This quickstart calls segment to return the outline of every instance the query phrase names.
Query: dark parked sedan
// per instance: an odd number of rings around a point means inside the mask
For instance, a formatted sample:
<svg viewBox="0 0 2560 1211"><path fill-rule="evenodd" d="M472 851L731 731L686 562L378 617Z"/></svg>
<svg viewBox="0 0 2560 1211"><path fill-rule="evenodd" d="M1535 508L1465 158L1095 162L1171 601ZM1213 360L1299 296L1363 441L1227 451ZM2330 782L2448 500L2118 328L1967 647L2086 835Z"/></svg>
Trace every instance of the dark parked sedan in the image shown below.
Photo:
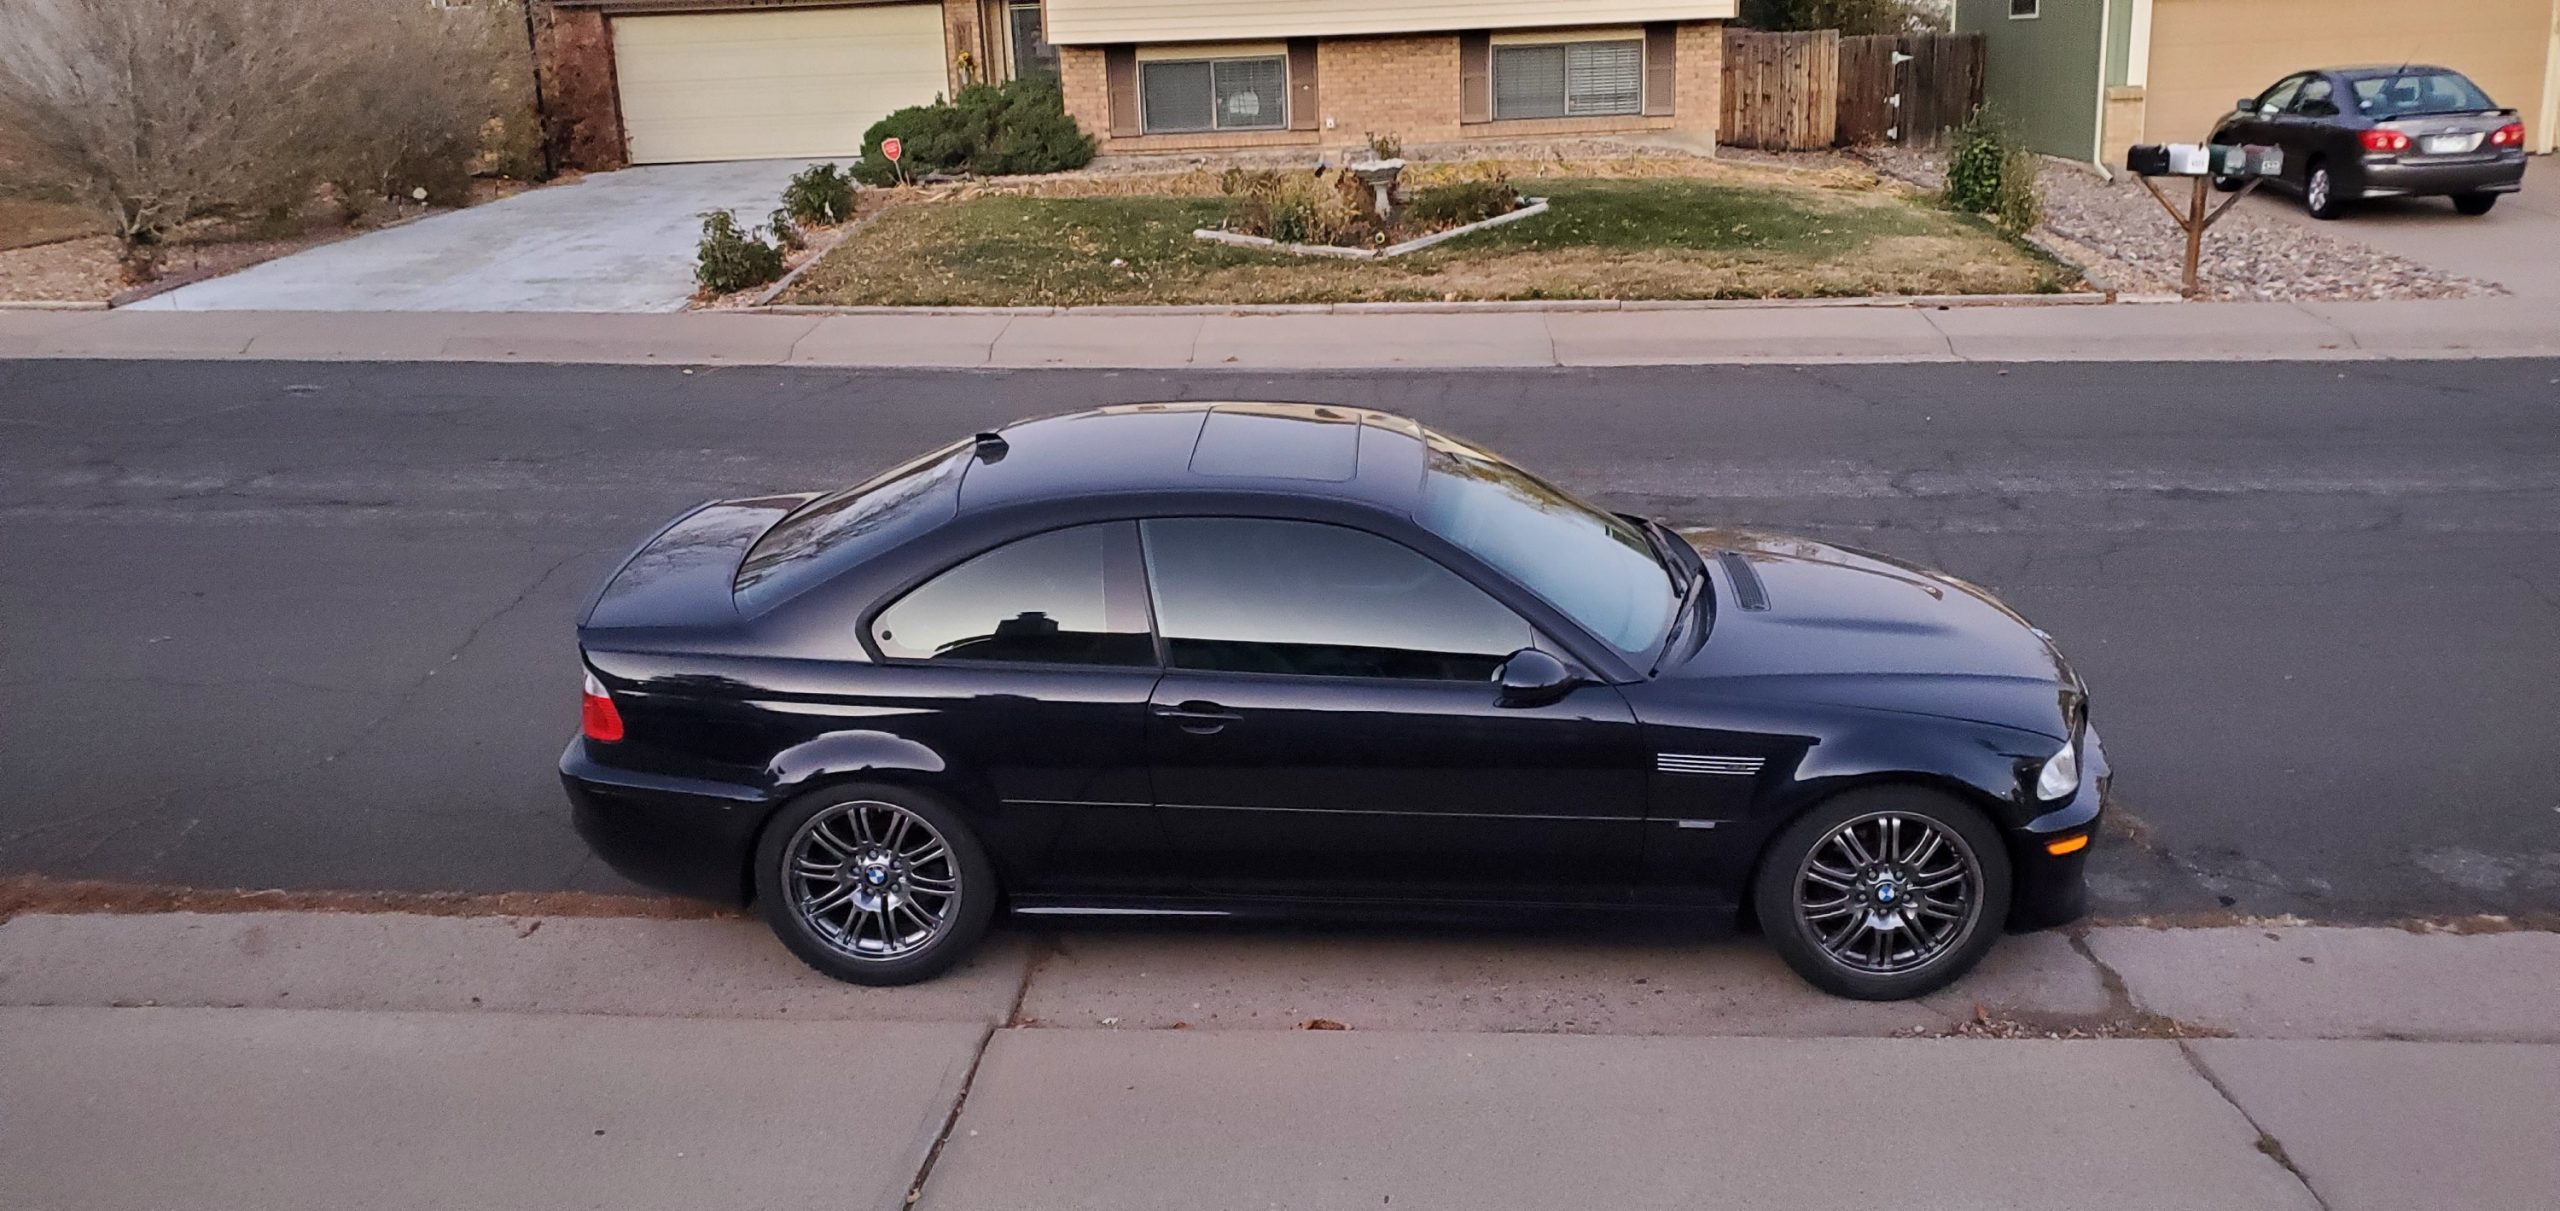
<svg viewBox="0 0 2560 1211"><path fill-rule="evenodd" d="M2221 144L2268 144L2283 148L2282 183L2300 193L2310 214L2321 219L2335 218L2354 200L2401 196L2449 196L2457 210L2466 215L2487 214L2500 194L2519 190L2525 169L2524 130L2514 109L2497 107L2470 79L2443 67L2410 65L2324 69L2288 75L2255 98L2244 98L2215 127L2210 142ZM2240 187L2237 179L2217 180L2226 191Z"/></svg>
<svg viewBox="0 0 2560 1211"><path fill-rule="evenodd" d="M1130 405L1023 423L947 446L844 491L717 502L690 511L638 548L581 618L585 719L561 766L582 832L615 867L647 883L731 902L753 898L787 946L824 973L867 984L913 982L953 964L996 914L1217 916L1326 913L1359 917L1664 912L1756 921L1797 972L1831 992L1879 1000L1925 994L1962 974L2008 929L2075 918L2107 773L2081 683L2047 637L1980 589L1893 559L1798 539L1733 532L1689 542L1660 523L1594 509L1482 449L1389 414L1313 405Z"/></svg>

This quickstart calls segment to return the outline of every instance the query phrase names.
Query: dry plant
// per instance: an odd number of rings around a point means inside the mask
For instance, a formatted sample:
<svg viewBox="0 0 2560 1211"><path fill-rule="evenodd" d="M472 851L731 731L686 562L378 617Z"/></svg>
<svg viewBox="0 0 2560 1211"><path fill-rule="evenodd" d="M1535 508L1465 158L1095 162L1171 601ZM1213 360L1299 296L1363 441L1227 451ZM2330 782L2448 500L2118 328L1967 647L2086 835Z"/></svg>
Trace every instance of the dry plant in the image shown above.
<svg viewBox="0 0 2560 1211"><path fill-rule="evenodd" d="M295 213L322 181L372 197L420 187L454 201L486 124L507 102L508 63L493 37L521 12L508 3L447 8L415 0L0 0L0 126L20 140L25 183L78 200L123 241L129 267L147 272L153 246L193 218Z"/></svg>

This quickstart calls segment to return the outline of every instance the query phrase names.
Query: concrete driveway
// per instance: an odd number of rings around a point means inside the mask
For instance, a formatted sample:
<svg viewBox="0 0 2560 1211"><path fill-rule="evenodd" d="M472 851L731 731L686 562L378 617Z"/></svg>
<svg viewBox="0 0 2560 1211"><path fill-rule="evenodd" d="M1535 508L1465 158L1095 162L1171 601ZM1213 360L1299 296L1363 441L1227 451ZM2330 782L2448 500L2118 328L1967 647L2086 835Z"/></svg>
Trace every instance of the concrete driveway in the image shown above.
<svg viewBox="0 0 2560 1211"><path fill-rule="evenodd" d="M787 179L806 165L794 160L643 167L602 174L318 247L144 300L135 308L169 310L575 312L678 311L693 290L692 271L702 212L719 208L736 210L742 223L758 223L776 206Z"/></svg>
<svg viewBox="0 0 2560 1211"><path fill-rule="evenodd" d="M2448 272L2497 283L2521 297L2560 299L2560 161L2541 155L2529 163L2522 192L2503 197L2488 216L2463 217L2443 198L2383 199L2360 203L2339 220L2322 222L2309 218L2296 195L2271 189L2252 196L2243 205Z"/></svg>

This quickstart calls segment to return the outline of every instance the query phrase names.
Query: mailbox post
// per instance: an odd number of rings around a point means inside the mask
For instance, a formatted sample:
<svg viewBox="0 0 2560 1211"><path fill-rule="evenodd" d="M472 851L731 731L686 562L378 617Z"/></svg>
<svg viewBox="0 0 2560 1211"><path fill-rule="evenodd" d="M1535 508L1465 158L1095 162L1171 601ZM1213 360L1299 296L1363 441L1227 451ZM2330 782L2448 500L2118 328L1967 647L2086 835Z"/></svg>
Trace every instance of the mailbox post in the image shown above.
<svg viewBox="0 0 2560 1211"><path fill-rule="evenodd" d="M2127 169L2135 175L2186 235L2181 292L2191 298L2199 293L2198 274L2202 239L2206 230L2266 179L2282 172L2282 149L2266 145L2176 144L2168 145L2136 145L2128 150ZM2208 179L2217 177L2241 179L2242 188L2208 213ZM2184 211L2154 182L2156 177L2183 177L2191 180L2191 197Z"/></svg>

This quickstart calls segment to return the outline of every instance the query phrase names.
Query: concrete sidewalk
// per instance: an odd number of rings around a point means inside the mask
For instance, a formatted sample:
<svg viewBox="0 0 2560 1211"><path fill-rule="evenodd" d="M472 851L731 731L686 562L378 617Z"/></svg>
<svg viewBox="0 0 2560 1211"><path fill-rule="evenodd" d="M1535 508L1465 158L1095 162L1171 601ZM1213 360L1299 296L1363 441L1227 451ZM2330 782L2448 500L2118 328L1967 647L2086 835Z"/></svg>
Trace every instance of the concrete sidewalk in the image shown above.
<svg viewBox="0 0 2560 1211"><path fill-rule="evenodd" d="M695 313L661 315L294 312L0 311L0 358L181 358L989 368L1450 368L1742 363L2350 359L2560 356L2560 299L2493 298L2422 302L2031 306L1706 305L1661 309L1490 304L1443 309L1049 309L841 314Z"/></svg>
<svg viewBox="0 0 2560 1211"><path fill-rule="evenodd" d="M751 921L254 913L24 916L0 926L0 1206L46 1211L123 1208L800 1207L1022 1211L1266 1208L1924 1208L2547 1209L2560 1181L2560 1028L2546 1004L2560 977L2560 935L2249 925L2185 931L2119 927L2009 939L1977 974L1926 1005L1859 1005L1810 994L1753 942L1467 933L1090 928L1043 935L1014 930L945 981L895 991L837 986L800 969Z"/></svg>

